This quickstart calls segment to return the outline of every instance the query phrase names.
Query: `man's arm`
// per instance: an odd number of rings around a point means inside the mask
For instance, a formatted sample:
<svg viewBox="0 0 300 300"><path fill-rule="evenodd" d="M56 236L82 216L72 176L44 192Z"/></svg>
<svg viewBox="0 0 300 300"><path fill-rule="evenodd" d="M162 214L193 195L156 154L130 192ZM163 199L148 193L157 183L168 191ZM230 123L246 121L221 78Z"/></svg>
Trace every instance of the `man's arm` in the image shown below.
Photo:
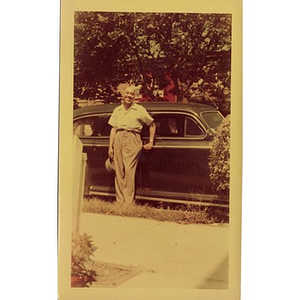
<svg viewBox="0 0 300 300"><path fill-rule="evenodd" d="M110 132L109 147L108 154L109 158L113 159L114 153L114 151L113 146L116 132L116 128L114 127L112 127Z"/></svg>
<svg viewBox="0 0 300 300"><path fill-rule="evenodd" d="M154 122L152 122L149 126L149 141L148 143L144 145L144 149L147 150L151 150L153 147L154 140L156 128L156 126Z"/></svg>

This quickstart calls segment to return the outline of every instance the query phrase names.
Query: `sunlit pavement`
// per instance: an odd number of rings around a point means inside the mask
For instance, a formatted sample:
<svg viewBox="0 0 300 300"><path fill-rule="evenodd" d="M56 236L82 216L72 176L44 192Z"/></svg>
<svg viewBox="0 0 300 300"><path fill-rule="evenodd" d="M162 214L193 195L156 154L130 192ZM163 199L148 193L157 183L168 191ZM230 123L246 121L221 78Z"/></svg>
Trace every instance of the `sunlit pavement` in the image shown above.
<svg viewBox="0 0 300 300"><path fill-rule="evenodd" d="M120 288L167 288L212 289L228 289L228 225L183 225L171 222L163 222L145 219L113 216L87 213L83 213L81 217L81 231L91 235L94 243L97 248L94 259L98 261L136 267L140 268L141 272L119 285Z"/></svg>

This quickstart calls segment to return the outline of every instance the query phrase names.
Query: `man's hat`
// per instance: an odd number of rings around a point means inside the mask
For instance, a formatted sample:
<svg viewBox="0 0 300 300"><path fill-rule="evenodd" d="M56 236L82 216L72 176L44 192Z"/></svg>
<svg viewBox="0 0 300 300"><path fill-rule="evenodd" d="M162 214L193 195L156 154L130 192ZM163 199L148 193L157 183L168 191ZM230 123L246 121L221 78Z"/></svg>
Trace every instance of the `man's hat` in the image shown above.
<svg viewBox="0 0 300 300"><path fill-rule="evenodd" d="M113 173L115 172L115 168L114 163L112 159L108 158L105 163L105 166L106 168L109 173Z"/></svg>

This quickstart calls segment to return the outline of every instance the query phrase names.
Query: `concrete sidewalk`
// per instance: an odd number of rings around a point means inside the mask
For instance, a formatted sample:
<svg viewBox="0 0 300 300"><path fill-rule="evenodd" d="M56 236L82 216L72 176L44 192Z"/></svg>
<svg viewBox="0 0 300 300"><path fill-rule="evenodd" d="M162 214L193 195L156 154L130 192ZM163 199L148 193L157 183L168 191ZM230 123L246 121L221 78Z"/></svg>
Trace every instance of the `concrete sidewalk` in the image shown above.
<svg viewBox="0 0 300 300"><path fill-rule="evenodd" d="M97 248L94 259L98 261L136 267L140 268L141 272L119 285L120 288L171 288L224 289L228 288L228 225L185 225L169 222L163 222L145 219L113 216L87 213L83 213L81 219L81 231L91 235L94 243Z"/></svg>

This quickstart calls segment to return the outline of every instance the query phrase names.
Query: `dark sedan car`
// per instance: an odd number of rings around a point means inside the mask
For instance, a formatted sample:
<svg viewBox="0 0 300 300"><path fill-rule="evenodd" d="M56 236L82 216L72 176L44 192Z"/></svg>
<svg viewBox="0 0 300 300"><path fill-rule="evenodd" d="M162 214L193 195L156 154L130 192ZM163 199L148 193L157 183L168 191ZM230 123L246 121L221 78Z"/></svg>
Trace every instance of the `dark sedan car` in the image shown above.
<svg viewBox="0 0 300 300"><path fill-rule="evenodd" d="M154 119L156 126L156 132L154 146L151 151L142 150L136 175L136 199L162 202L185 203L192 203L197 202L203 205L212 205L227 206L228 201L213 194L211 181L209 175L208 159L215 130L220 124L224 117L216 108L206 105L177 103L153 102L142 104ZM87 167L85 185L85 192L90 195L114 196L114 177L105 169L105 162L108 156L109 135L111 127L107 122L116 105L110 103L109 105L89 106L74 110L74 134L78 135L83 144L83 150L87 155ZM147 144L149 131L146 127L142 132L142 141Z"/></svg>

